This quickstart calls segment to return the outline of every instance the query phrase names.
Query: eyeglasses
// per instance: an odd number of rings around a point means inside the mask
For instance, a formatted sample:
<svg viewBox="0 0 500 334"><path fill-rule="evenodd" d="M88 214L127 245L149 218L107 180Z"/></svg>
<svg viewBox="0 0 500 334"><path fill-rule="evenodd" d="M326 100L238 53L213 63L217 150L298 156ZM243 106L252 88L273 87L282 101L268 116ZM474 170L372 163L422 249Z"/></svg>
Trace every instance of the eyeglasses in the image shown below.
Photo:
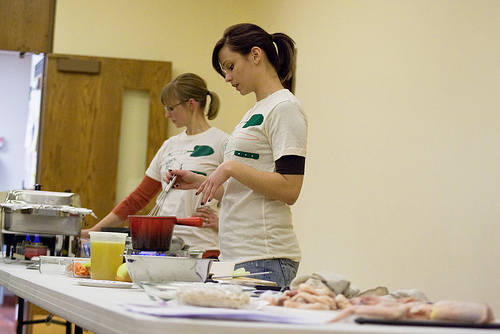
<svg viewBox="0 0 500 334"><path fill-rule="evenodd" d="M189 101L190 100L186 100L181 102L180 102L171 106L165 106L165 110L171 112L173 111L175 107L179 105Z"/></svg>

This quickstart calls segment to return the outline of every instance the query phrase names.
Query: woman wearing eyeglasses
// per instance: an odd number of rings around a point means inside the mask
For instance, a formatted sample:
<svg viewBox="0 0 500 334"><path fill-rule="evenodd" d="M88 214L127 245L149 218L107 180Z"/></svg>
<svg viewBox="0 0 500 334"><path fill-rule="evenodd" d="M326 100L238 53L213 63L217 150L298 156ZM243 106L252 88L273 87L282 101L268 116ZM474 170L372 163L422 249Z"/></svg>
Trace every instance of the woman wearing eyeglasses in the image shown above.
<svg viewBox="0 0 500 334"><path fill-rule="evenodd" d="M228 28L213 49L212 63L215 70L243 96L254 92L257 102L246 114L230 136L224 150L224 162L207 178L179 169L167 174L166 180L177 174L176 187L182 189L196 189L205 204L211 203L212 199L222 199L220 215L219 234L221 254L219 260L237 262L236 268L243 267L252 273L265 272L270 273L252 277L273 281L280 286L288 286L296 275L301 257L299 245L293 229L290 205L294 204L299 196L304 176L307 135L307 119L300 102L283 84L291 77L294 64L294 41L284 33L270 34L254 24L238 24Z"/></svg>
<svg viewBox="0 0 500 334"><path fill-rule="evenodd" d="M220 102L216 93L208 90L205 81L197 75L191 73L187 73L179 76L164 87L161 93L161 101L165 106L165 116L178 128L186 128L183 132L166 140L150 164L141 183L128 197L123 200L103 219L89 230L82 230L81 237L88 238L88 231L98 231L103 227L114 227L126 220L128 215L135 214L146 206L166 184L162 179L169 169L177 169L182 163L182 168L202 176L208 176L223 162L223 147L228 137L228 134L210 125L207 120L213 120L218 114ZM204 257L212 257L216 258L219 254L218 227L218 214L217 201L201 206L201 197L195 195L196 190L182 191L171 189L158 215L165 216L175 216L180 218L194 216L201 216L205 222L202 228L187 226L175 225L174 235L180 237L191 249L204 250ZM205 112L209 96L210 102L205 116Z"/></svg>

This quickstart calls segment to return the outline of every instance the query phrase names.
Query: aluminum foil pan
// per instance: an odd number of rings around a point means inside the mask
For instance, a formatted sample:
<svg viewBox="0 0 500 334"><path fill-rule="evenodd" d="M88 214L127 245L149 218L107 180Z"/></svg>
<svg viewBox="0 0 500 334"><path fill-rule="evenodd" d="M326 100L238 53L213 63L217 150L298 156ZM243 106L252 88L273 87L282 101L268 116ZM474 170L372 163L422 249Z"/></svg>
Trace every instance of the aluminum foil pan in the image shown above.
<svg viewBox="0 0 500 334"><path fill-rule="evenodd" d="M92 210L84 208L80 208L80 202L79 195L71 193L23 190L14 190L8 192L4 203L0 203L0 220L3 230L8 231L22 233L59 235L79 235L81 231L83 219L88 214L93 214Z"/></svg>

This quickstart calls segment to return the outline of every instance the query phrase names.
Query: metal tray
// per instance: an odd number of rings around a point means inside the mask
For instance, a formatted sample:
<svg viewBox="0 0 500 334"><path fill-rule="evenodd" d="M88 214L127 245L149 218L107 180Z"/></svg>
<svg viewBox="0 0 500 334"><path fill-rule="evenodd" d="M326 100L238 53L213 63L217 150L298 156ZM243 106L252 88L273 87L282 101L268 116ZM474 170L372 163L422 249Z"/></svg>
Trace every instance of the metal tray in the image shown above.
<svg viewBox="0 0 500 334"><path fill-rule="evenodd" d="M48 191L26 190L12 190L7 193L7 195L4 202L17 203L29 203L34 204L55 205L65 205L75 207L80 207L80 198L78 194L66 192L52 192Z"/></svg>
<svg viewBox="0 0 500 334"><path fill-rule="evenodd" d="M81 231L83 219L87 213L91 213L91 210L81 209L79 195L72 193L25 190L12 190L7 193L4 206L0 206L0 222L3 229L10 232L38 234L59 235L79 235Z"/></svg>
<svg viewBox="0 0 500 334"><path fill-rule="evenodd" d="M59 235L80 235L83 220L83 216L52 210L26 209L9 212L9 208L2 208L1 217L3 228L7 231L23 233Z"/></svg>

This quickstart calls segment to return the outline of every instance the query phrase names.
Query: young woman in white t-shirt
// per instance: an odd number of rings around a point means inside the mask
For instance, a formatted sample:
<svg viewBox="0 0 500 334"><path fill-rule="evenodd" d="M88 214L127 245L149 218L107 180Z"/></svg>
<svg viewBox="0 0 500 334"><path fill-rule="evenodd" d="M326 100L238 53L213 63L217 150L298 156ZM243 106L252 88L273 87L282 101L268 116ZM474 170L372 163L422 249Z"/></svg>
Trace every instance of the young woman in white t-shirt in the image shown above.
<svg viewBox="0 0 500 334"><path fill-rule="evenodd" d="M251 272L271 272L253 277L273 281L282 286L288 286L296 275L301 257L300 249L293 228L290 207L299 197L304 177L307 135L307 119L300 102L284 85L291 77L294 65L294 41L284 33L269 34L254 24L238 24L228 28L213 50L212 63L216 71L242 95L255 93L256 103L246 114L230 136L224 150L224 161L208 178L180 170L168 172L164 180L170 180L175 173L178 177L174 186L178 189L196 189L203 204L210 204L214 198L222 200L219 226L220 260L236 262L236 268L242 267Z"/></svg>
<svg viewBox="0 0 500 334"><path fill-rule="evenodd" d="M217 94L207 89L206 83L200 76L190 73L181 75L165 86L161 93L161 101L165 106L165 116L178 128L187 128L183 132L166 140L151 162L141 183L130 195L123 200L104 218L89 230L82 230L81 237L88 237L88 231L98 231L103 227L115 227L127 219L128 215L134 215L146 206L166 184L162 179L169 169L177 168L181 163L184 170L191 171L203 176L208 176L223 162L223 147L228 137L227 133L209 125L207 119L212 120L217 116L220 104ZM190 248L205 251L204 257L218 258L219 252L218 229L218 210L216 201L210 205L200 205L201 198L195 194L197 190L185 191L171 189L166 198L159 214L163 216L175 216L181 218L193 216L201 216L205 222L202 228L178 225L174 226L174 235L182 238ZM205 116L205 112L209 96L210 102Z"/></svg>

